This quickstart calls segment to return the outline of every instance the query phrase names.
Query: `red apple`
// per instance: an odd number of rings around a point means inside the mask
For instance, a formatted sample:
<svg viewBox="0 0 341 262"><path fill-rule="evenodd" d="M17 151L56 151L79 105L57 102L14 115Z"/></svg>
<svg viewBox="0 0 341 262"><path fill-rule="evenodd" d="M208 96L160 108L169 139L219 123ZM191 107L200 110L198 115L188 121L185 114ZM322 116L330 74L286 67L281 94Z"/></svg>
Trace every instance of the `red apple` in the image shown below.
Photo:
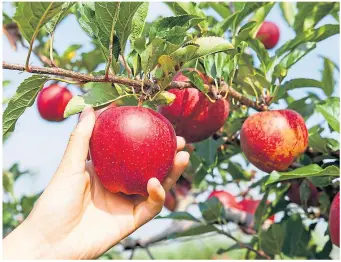
<svg viewBox="0 0 341 262"><path fill-rule="evenodd" d="M176 195L175 195L174 191L171 190L166 193L166 195L164 205L167 209L173 212L175 211L177 203L176 199Z"/></svg>
<svg viewBox="0 0 341 262"><path fill-rule="evenodd" d="M304 203L301 201L300 194L300 184L301 184L303 180L293 180L291 181L290 182L291 186L290 187L287 194L291 202L295 203L299 205L301 205ZM307 202L307 205L310 206L318 206L319 201L318 200L319 193L317 189L313 184L313 183L308 180L305 181L309 181L308 182L310 190L310 196Z"/></svg>
<svg viewBox="0 0 341 262"><path fill-rule="evenodd" d="M189 193L191 189L191 185L189 181L181 176L174 186L173 186L172 190L166 193L166 197L164 205L167 209L173 212L176 208L178 204L179 199L182 198L186 197Z"/></svg>
<svg viewBox="0 0 341 262"><path fill-rule="evenodd" d="M288 109L285 110L279 110L260 112L249 117L242 125L240 136L241 147L246 157L250 162L261 170L266 172L270 172L274 170L281 171L286 171L298 156L305 152L308 144L308 132L303 118L296 112Z"/></svg>
<svg viewBox="0 0 341 262"><path fill-rule="evenodd" d="M336 196L335 196L333 200L330 208L329 219L329 227L330 237L333 244L339 247L340 247L340 196L339 191Z"/></svg>
<svg viewBox="0 0 341 262"><path fill-rule="evenodd" d="M240 209L249 213L253 215L255 214L258 207L261 201L260 200L244 199L238 203L240 207ZM269 217L269 220L273 222L275 218L274 214L273 216ZM267 202L268 204L271 202Z"/></svg>
<svg viewBox="0 0 341 262"><path fill-rule="evenodd" d="M270 49L274 47L278 42L280 34L280 33L279 29L275 23L266 21L264 22L263 22L260 28L257 33L256 38L260 40L262 42L266 49Z"/></svg>
<svg viewBox="0 0 341 262"><path fill-rule="evenodd" d="M219 198L217 199L222 203L225 208L233 208L240 209L240 207L236 200L234 196L229 193L225 191L222 191L216 190L212 192L211 193L208 197L208 199L209 199L213 197Z"/></svg>
<svg viewBox="0 0 341 262"><path fill-rule="evenodd" d="M214 80L210 77L205 74L204 74L198 70L194 68L187 68L182 70L181 70L176 73L173 78L173 81L186 82L190 82L190 79L182 73L184 72L182 71L196 71L203 80L205 82L203 83L208 85L214 83Z"/></svg>
<svg viewBox="0 0 341 262"><path fill-rule="evenodd" d="M186 88L184 89L172 89L168 91L176 95L176 98L171 105L159 107L159 112L163 115L173 124L176 134L185 138L187 143L192 143L201 141L211 136L223 126L228 117L229 111L229 104L227 100L223 99L217 100L214 104L201 92L195 88Z"/></svg>
<svg viewBox="0 0 341 262"><path fill-rule="evenodd" d="M60 122L60 121L64 120L64 111L68 103L72 98L72 93L66 88L57 84L54 84L42 89L39 94L37 100L38 111L43 119L50 121Z"/></svg>
<svg viewBox="0 0 341 262"><path fill-rule="evenodd" d="M163 181L172 167L177 148L175 132L171 124L160 114L148 108L132 106L122 106L109 108L100 114L96 121L90 141L90 153L93 163L95 171L103 185L106 189L113 193L120 192L128 195L137 194L147 197L147 184L149 179L155 177L161 182Z"/></svg>

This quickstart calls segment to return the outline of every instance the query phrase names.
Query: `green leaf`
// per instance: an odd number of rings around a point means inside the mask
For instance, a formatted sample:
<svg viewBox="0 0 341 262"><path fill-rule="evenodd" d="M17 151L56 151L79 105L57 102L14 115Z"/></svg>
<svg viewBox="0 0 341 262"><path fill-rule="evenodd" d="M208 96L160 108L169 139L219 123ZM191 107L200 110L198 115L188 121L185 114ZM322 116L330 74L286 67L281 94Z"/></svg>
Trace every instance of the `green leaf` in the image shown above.
<svg viewBox="0 0 341 262"><path fill-rule="evenodd" d="M302 78L298 78L296 79L292 79L286 82L280 86L277 94L276 97L281 98L288 92L286 91L292 90L297 88L314 87L320 88L322 89L325 87L324 86L323 82L314 79Z"/></svg>
<svg viewBox="0 0 341 262"><path fill-rule="evenodd" d="M280 254L281 252L284 241L285 231L284 233L284 228L279 224L274 224L266 231L262 231L259 236L259 241L260 247L266 254L271 255Z"/></svg>
<svg viewBox="0 0 341 262"><path fill-rule="evenodd" d="M305 31L312 28L324 17L329 14L334 7L335 3L331 2L323 3L318 3L314 2L316 3L297 3L298 11L295 17L295 21L293 26L296 32L300 32Z"/></svg>
<svg viewBox="0 0 341 262"><path fill-rule="evenodd" d="M141 65L142 69L145 73L154 69L158 62L159 57L163 55L169 55L178 49L178 45L171 44L171 43L163 39L159 38L155 38L140 55L141 57Z"/></svg>
<svg viewBox="0 0 341 262"><path fill-rule="evenodd" d="M256 24L253 28L251 32L252 37L256 37L256 35L258 31L266 17L274 6L276 4L273 2L270 2L263 4L255 13L250 20L256 22Z"/></svg>
<svg viewBox="0 0 341 262"><path fill-rule="evenodd" d="M84 86L90 85L92 86L89 92L81 96L74 96L69 102L65 109L64 113L64 117L67 117L71 115L76 114L80 112L87 106L98 107L102 107L123 98L130 96L135 96L132 94L121 94L118 92L119 86L115 87L117 88L112 87L111 83L89 83Z"/></svg>
<svg viewBox="0 0 341 262"><path fill-rule="evenodd" d="M47 30L50 34L54 31L57 25L68 13L70 9L75 3L73 2L65 2L62 7L62 8L59 13L55 16L45 25Z"/></svg>
<svg viewBox="0 0 341 262"><path fill-rule="evenodd" d="M156 219L165 219L182 220L187 220L191 221L200 222L200 220L199 220L189 213L187 212L173 212L165 216L157 216Z"/></svg>
<svg viewBox="0 0 341 262"><path fill-rule="evenodd" d="M337 140L330 138L326 138L321 136L321 131L322 133L323 129L321 129L319 125L318 125L309 129L309 147L310 147L315 151L316 151L327 154L331 151L334 151L339 150L339 143Z"/></svg>
<svg viewBox="0 0 341 262"><path fill-rule="evenodd" d="M233 180L239 180L250 181L251 177L252 177L251 173L250 173L247 171L238 163L230 161L228 161L228 166L227 170L230 174L232 176Z"/></svg>
<svg viewBox="0 0 341 262"><path fill-rule="evenodd" d="M323 57L324 61L324 68L322 72L322 81L324 85L324 93L329 97L331 96L334 90L335 85L334 72L335 68L335 64L329 59L325 57Z"/></svg>
<svg viewBox="0 0 341 262"><path fill-rule="evenodd" d="M127 40L132 31L132 24L134 16L138 9L143 3L144 2L122 2L120 6L119 16L115 26L116 33L118 36L120 42L121 52L124 53Z"/></svg>
<svg viewBox="0 0 341 262"><path fill-rule="evenodd" d="M288 220L285 220L283 224L283 229L285 233L284 243L282 249L283 253L287 255L292 257L297 256L302 256L306 257L309 253L309 243L311 236L309 232L305 227L301 218L300 215L296 213L291 215Z"/></svg>
<svg viewBox="0 0 341 262"><path fill-rule="evenodd" d="M306 166L287 172L281 172L273 171L270 175L268 180L265 185L269 185L276 182L288 180L292 179L309 177L318 176L328 176L339 177L340 171L338 167L334 166L329 166L324 169L318 165L316 164L313 164Z"/></svg>
<svg viewBox="0 0 341 262"><path fill-rule="evenodd" d="M331 97L326 100L320 104L316 106L316 110L322 114L325 118L333 130L339 133L340 133L340 98L336 97Z"/></svg>
<svg viewBox="0 0 341 262"><path fill-rule="evenodd" d="M39 75L33 75L22 82L17 89L16 93L11 99L8 104L8 105L3 114L3 136L9 132L14 131L15 125L20 116L23 114L27 107L31 107L35 100L35 99L39 92L42 88L45 83L49 78Z"/></svg>
<svg viewBox="0 0 341 262"><path fill-rule="evenodd" d="M208 25L207 20L206 22L206 14L200 9L196 3L190 2L165 2L166 5L177 15L187 15L185 14L191 15L195 15L200 17L205 18L205 20L200 23L201 28L203 29L207 29Z"/></svg>
<svg viewBox="0 0 341 262"><path fill-rule="evenodd" d="M95 10L94 2L89 2L85 3L78 3L76 15L77 15L77 19L79 23L82 28L90 37L94 39L98 39L97 35L98 35L99 30L98 29L98 24L96 23Z"/></svg>
<svg viewBox="0 0 341 262"><path fill-rule="evenodd" d="M289 26L292 27L294 23L295 19L296 9L296 4L292 2L281 2L279 3L282 14Z"/></svg>
<svg viewBox="0 0 341 262"><path fill-rule="evenodd" d="M221 222L221 218L225 217L225 210L223 204L215 197L214 197L204 201L206 202L199 203L199 208L201 213L203 217L207 223Z"/></svg>
<svg viewBox="0 0 341 262"><path fill-rule="evenodd" d="M298 46L304 43L312 42L316 43L336 34L338 34L340 30L339 25L326 24L316 29L310 29L303 32L299 34L293 39L288 41L281 47L276 51L276 56L279 57L286 53L287 52L291 51Z"/></svg>
<svg viewBox="0 0 341 262"><path fill-rule="evenodd" d="M197 71L182 70L184 76L185 75L190 81L192 83L201 91L204 93L207 93L208 90L205 90L204 83L204 81L200 76Z"/></svg>
<svg viewBox="0 0 341 262"><path fill-rule="evenodd" d="M31 42L34 36L41 28L43 26L48 22L55 16L59 14L64 4L63 2L19 2L14 15L13 20L17 23L21 33L28 42Z"/></svg>
<svg viewBox="0 0 341 262"><path fill-rule="evenodd" d="M268 52L265 48L261 41L257 40L259 39L253 39L251 38L247 40L250 47L251 48L256 52L257 56L260 61L262 66L261 70L265 73L267 72L268 66L270 64L271 60Z"/></svg>
<svg viewBox="0 0 341 262"><path fill-rule="evenodd" d="M200 17L192 15L180 15L182 16L169 17L161 18L153 23L152 24L149 31L149 41L152 41L156 37L164 39L174 44L182 44L184 39L187 35L186 33L188 29L196 25L204 19Z"/></svg>
<svg viewBox="0 0 341 262"><path fill-rule="evenodd" d="M96 69L99 64L104 63L105 63L105 60L102 54L101 50L100 50L97 48L95 48L95 49L87 53L82 53L81 56L82 58L80 62L82 67L83 65L87 70L87 71L91 73L92 72Z"/></svg>
<svg viewBox="0 0 341 262"><path fill-rule="evenodd" d="M233 45L228 41L223 38L217 37L202 37L190 42L185 46L180 48L170 55L178 61L184 62L184 63L194 59L219 52L222 52L234 49Z"/></svg>
<svg viewBox="0 0 341 262"><path fill-rule="evenodd" d="M205 139L205 140L195 144L196 152L197 155L203 158L208 165L214 163L216 156L218 147L222 144L224 143L223 139L215 140L211 138L207 138L209 139Z"/></svg>
<svg viewBox="0 0 341 262"><path fill-rule="evenodd" d="M254 218L254 227L256 231L259 231L261 229L261 225L262 225L266 218L267 208L268 208L267 204L268 194L269 196L269 191L267 190L263 196L263 197L256 210Z"/></svg>
<svg viewBox="0 0 341 262"><path fill-rule="evenodd" d="M169 237L169 239L181 237L191 236L195 236L211 232L213 232L217 231L217 228L215 226L211 225L198 225L200 226L193 227L183 232L172 234Z"/></svg>
<svg viewBox="0 0 341 262"><path fill-rule="evenodd" d="M289 53L275 66L273 76L282 79L287 75L288 71L288 69L296 63L312 50L317 46L314 42L308 42L297 47Z"/></svg>
<svg viewBox="0 0 341 262"><path fill-rule="evenodd" d="M10 194L12 195L10 196L14 196L14 178L13 173L7 171L3 171L2 181L3 183L3 187L4 191Z"/></svg>
<svg viewBox="0 0 341 262"><path fill-rule="evenodd" d="M148 2L144 2L143 4L139 6L134 15L132 19L130 39L132 43L132 47L134 47L135 40L141 36L143 32L146 20L146 18L148 14L149 4Z"/></svg>

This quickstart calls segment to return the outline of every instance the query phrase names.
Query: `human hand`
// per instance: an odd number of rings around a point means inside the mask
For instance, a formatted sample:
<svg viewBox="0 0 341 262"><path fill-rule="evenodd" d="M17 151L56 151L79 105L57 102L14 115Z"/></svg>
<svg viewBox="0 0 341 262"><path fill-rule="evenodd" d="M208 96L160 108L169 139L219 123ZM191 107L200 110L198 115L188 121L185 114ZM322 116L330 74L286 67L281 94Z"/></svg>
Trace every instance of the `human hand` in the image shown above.
<svg viewBox="0 0 341 262"><path fill-rule="evenodd" d="M149 221L161 211L165 198L165 193L173 186L188 164L189 156L188 152L180 151L186 146L183 138L177 136L177 147L180 152L176 154L173 167L170 173L162 184L155 178L151 178L148 183L147 190L149 194L148 199L140 196L128 196L121 193L111 193L103 187L95 173L91 161L86 161L89 146L89 142L95 121L95 116L93 108L86 108L82 114L79 123L72 134L64 156L55 174L45 190L36 203L31 213L23 223L4 239L4 258L29 259L89 259L96 258L105 252L124 238Z"/></svg>

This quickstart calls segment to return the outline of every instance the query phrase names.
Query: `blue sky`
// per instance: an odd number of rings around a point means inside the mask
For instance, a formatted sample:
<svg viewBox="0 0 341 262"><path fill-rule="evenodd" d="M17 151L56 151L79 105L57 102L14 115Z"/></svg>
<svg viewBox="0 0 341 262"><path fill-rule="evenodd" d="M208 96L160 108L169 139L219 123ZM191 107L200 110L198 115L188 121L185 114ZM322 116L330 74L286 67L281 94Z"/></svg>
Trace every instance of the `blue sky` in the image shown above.
<svg viewBox="0 0 341 262"><path fill-rule="evenodd" d="M39 115L35 103L32 107L27 109L17 123L15 132L9 139L3 148L3 165L6 169L16 162L20 162L21 168L34 171L35 175L20 180L15 190L16 194L26 193L26 194L38 192L46 186L54 173L63 155L69 136L77 121L77 117L73 116L61 123L51 123L43 120ZM305 77L320 80L323 66L322 59L317 56L321 55L326 56L339 65L340 55L339 51L340 41L338 34L318 44L318 47L295 65L290 71L286 80L293 78ZM54 46L60 54L69 46L73 44L83 44L83 52L91 49L90 39L81 29L74 16L70 16L57 27L54 40ZM277 4L268 16L266 20L273 21L279 26L281 34L277 47L294 37L294 31L288 27L281 15ZM8 62L24 64L27 52L27 50L19 46L17 53L12 50L7 39L3 35L3 60ZM21 73L14 71L5 70L3 73L4 80L11 80L11 84L4 90L4 96L8 97L14 94L15 90L21 82L30 75L26 73ZM160 16L171 16L172 14L168 7L162 3L155 2L150 4L149 14L147 20L151 21ZM159 220L149 224L137 233L137 235L146 233L153 228L159 228L164 226L167 222ZM314 116L308 122L308 127L323 121L322 116ZM305 91L310 89L307 89L294 92L294 97L298 99L305 96ZM317 25L319 26L326 23L336 23L332 17L327 17ZM339 97L339 78L336 77L337 81L335 88L334 95ZM42 65L33 55L31 58L31 64L36 65ZM74 94L79 94L77 87L71 86L70 89ZM7 3L3 5L6 12L11 13L9 4ZM325 97L322 91L313 89L321 98ZM214 12L209 11L209 14L214 14Z"/></svg>

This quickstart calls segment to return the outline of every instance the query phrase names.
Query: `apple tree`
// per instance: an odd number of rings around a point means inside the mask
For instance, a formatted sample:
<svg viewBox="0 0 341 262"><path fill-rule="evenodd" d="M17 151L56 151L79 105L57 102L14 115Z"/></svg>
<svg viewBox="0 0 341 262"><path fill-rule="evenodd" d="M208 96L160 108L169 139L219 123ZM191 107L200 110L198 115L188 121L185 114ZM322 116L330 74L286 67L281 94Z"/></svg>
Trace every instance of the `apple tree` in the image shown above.
<svg viewBox="0 0 341 262"><path fill-rule="evenodd" d="M20 45L27 48L26 63L21 65L3 61L4 77L9 69L33 74L19 85L14 96L4 101L6 108L3 113L3 138L14 133L16 121L35 100L41 117L47 120L60 122L65 118L79 113L87 106L94 106L98 118L103 109L114 110L122 106L146 107L159 112L173 125L176 134L187 140L186 150L191 154L190 164L175 186L167 193L165 206L170 212L154 219L171 219L173 224L165 232L148 239L125 239L121 243L125 250L134 250L139 247L146 248L150 245L182 238L197 238L209 233L225 236L235 243L218 250L218 255L241 249L243 259L329 259L333 245L339 246L339 164L340 100L336 88L339 71L337 58L316 57L316 61L323 61L320 76L304 75L294 78L288 77L295 64L304 59L325 39L339 34L339 2L236 2L164 3L174 15L147 22L147 17L153 2L18 2L13 4L14 16L3 12L3 30L13 49ZM5 235L18 225L29 212L38 196L16 199L13 193L13 185L18 177L26 173L15 166L3 171ZM70 45L63 54L56 51L54 45L63 39L54 39L54 34L61 22L67 23L70 16L75 18L92 43L93 49L87 52L80 52L81 45ZM279 46L280 30L276 23L267 21L267 16L276 7L282 14L281 21L295 33ZM82 94L73 96L65 85L77 85ZM31 65L30 56L36 56L42 65ZM333 23L319 23L326 17L332 17ZM334 223L321 231L318 224ZM312 121L322 115L323 122ZM198 212L190 211L194 205ZM300 99L297 93L304 94Z"/></svg>

